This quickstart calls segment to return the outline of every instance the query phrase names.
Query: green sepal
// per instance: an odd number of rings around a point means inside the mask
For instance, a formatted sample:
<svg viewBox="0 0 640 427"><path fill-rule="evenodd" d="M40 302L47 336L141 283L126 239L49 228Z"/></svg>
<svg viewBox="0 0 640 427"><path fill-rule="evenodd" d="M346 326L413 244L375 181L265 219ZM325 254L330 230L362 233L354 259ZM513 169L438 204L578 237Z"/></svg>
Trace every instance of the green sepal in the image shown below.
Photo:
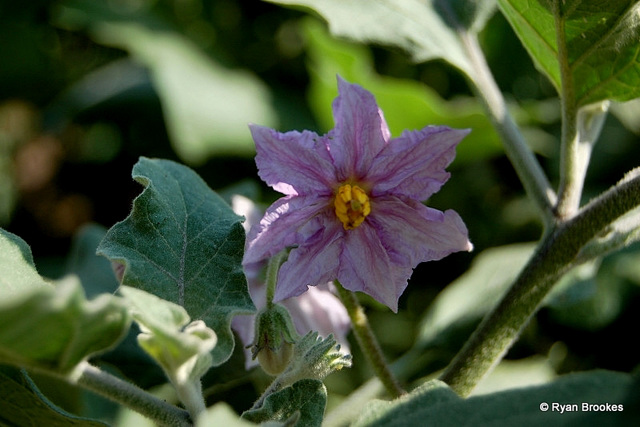
<svg viewBox="0 0 640 427"><path fill-rule="evenodd" d="M271 304L257 315L255 321L255 337L252 346L252 356L255 360L257 356L263 370L270 375L277 375L285 369L293 353L293 345L300 338L293 324L293 321L288 311L284 306L277 304Z"/></svg>

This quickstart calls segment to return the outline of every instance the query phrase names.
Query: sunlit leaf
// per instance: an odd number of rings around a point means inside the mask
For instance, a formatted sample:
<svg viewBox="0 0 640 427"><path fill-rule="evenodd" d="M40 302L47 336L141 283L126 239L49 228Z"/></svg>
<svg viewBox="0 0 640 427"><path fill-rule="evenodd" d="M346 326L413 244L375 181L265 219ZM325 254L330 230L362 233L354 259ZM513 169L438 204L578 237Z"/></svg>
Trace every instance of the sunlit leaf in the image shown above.
<svg viewBox="0 0 640 427"><path fill-rule="evenodd" d="M557 0L498 0L499 6L540 70L546 74L558 91L562 93L562 85L569 85L564 95L573 98L567 101L580 106L608 99L626 101L640 96L640 21L640 3L635 0L616 0L605 2L597 0L577 0L569 2ZM566 64L568 77L563 83L561 75L562 64Z"/></svg>
<svg viewBox="0 0 640 427"><path fill-rule="evenodd" d="M138 337L139 344L163 369L171 380L179 385L183 385L200 379L212 365L211 351L215 345L217 340L215 333L204 325L201 321L190 323L190 319L185 309L181 306L159 298L154 295L138 289L122 285L119 292L123 294L131 306L133 318L138 322L142 330Z"/></svg>
<svg viewBox="0 0 640 427"><path fill-rule="evenodd" d="M29 246L19 237L0 229L0 291L3 297L0 301L0 348L0 363L24 367L37 367L63 373L70 373L76 365L90 356L113 347L128 329L130 320L123 303L107 294L87 302L77 276L68 276L56 283L48 283L37 273Z"/></svg>
<svg viewBox="0 0 640 427"><path fill-rule="evenodd" d="M391 402L373 401L353 426L408 426L423 425L426 419L431 425L516 425L520 427L552 425L573 425L590 426L615 425L636 425L640 422L639 399L640 384L637 379L628 374L605 371L594 371L585 373L569 374L547 385L517 389L465 399L460 398L442 382L434 380L425 384L406 396ZM597 405L595 409L585 410L583 404ZM559 405L567 405L561 414Z"/></svg>
<svg viewBox="0 0 640 427"><path fill-rule="evenodd" d="M418 0L268 0L277 4L304 6L313 9L327 20L332 34L360 42L373 43L401 48L406 51L418 62L436 59L443 59L470 75L473 75L473 69L459 36L459 31L476 31L480 29L494 9L493 0L475 1L458 0L454 2L437 0L422 1Z"/></svg>
<svg viewBox="0 0 640 427"><path fill-rule="evenodd" d="M29 245L19 237L3 229L0 229L0 287L5 298L17 294L19 295L29 290L33 290L43 288L47 288L51 286L37 272Z"/></svg>
<svg viewBox="0 0 640 427"><path fill-rule="evenodd" d="M241 220L221 198L209 188L197 174L187 167L171 161L142 158L133 168L133 178L146 187L136 199L130 215L124 220L111 228L97 251L112 260L126 265L122 283L137 288L184 307L192 320L202 320L217 334L218 343L212 353L214 366L224 362L233 351L234 339L230 327L231 318L236 314L254 311L241 265L245 238Z"/></svg>
<svg viewBox="0 0 640 427"><path fill-rule="evenodd" d="M13 295L0 301L0 346L0 363L24 367L36 367L66 374L70 373L78 364L92 355L107 350L120 341L130 324L130 318L124 305L112 295L103 295L89 301L86 300L80 283L76 277L68 276L53 287L45 286Z"/></svg>
<svg viewBox="0 0 640 427"><path fill-rule="evenodd" d="M384 114L393 136L399 136L404 129L420 129L428 125L446 125L456 128L469 128L473 130L457 148L456 162L474 161L504 152L501 143L492 125L477 100L469 97L462 97L448 101L439 96L434 89L413 80L386 77L376 73L370 51L365 47L332 38L316 19L303 20L303 29L307 41L308 69L311 79L309 94L310 105L324 132L331 129L334 124L330 106L332 101L337 95L336 74L351 82L357 83L373 93Z"/></svg>

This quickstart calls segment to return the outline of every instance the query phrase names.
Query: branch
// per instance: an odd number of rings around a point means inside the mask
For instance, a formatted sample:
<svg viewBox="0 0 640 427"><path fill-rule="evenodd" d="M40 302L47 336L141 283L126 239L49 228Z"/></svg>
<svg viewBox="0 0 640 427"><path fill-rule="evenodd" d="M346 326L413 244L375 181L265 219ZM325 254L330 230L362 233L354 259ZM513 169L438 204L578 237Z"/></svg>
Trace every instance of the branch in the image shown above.
<svg viewBox="0 0 640 427"><path fill-rule="evenodd" d="M441 379L460 395L467 396L484 376L498 363L517 338L553 286L562 275L577 264L579 254L583 247L618 218L640 205L640 173L633 173L584 207L574 218L559 225L545 236L535 253L501 301L484 319L442 375Z"/></svg>
<svg viewBox="0 0 640 427"><path fill-rule="evenodd" d="M153 420L160 425L166 426L185 427L193 425L188 412L170 404L156 397L134 385L99 369L85 362L78 379L77 384L100 395L131 409Z"/></svg>
<svg viewBox="0 0 640 427"><path fill-rule="evenodd" d="M538 161L524 139L508 110L504 99L487 64L476 37L466 32L459 32L460 36L475 72L471 81L474 86L503 142L506 154L514 167L527 193L541 213L545 226L549 226L553 223L554 217L553 208L556 203L556 195Z"/></svg>

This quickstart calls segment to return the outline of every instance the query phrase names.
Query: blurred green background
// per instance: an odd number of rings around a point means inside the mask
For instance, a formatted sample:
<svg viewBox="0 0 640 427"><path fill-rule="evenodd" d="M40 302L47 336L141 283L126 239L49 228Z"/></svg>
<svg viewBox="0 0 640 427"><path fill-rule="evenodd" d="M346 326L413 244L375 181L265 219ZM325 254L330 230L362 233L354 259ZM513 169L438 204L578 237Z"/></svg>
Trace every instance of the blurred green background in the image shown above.
<svg viewBox="0 0 640 427"><path fill-rule="evenodd" d="M431 207L457 210L468 226L475 249L472 254L454 254L440 262L421 264L415 271L396 316L367 298L373 325L391 361L411 348L425 355L410 376L415 380L445 366L497 295L483 291L491 283L507 283L527 257L530 246L501 246L537 240L542 230L492 127L461 75L442 61L413 65L403 52L332 39L322 21L303 10L286 9L266 2L243 0L34 0L26 3L0 2L0 225L30 243L40 272L54 278L66 273L80 241L98 243L102 230L125 218L140 188L131 178L131 168L140 155L177 160L195 169L212 188L224 194L240 192L267 204L279 197L257 179L248 122L269 126L281 131L311 129L323 134L332 127L331 102L337 93L336 74L360 84L375 95L394 134L432 124L474 129L459 146L450 181L428 202ZM637 246L571 273L506 358L522 367L510 372L524 372L522 382L544 380L564 372L597 368L631 371L640 363L640 351L630 343L640 320L640 254ZM539 74L502 16L496 13L480 36L490 65L514 115L553 183L557 183L559 119L558 101L551 85ZM640 108L632 103L613 107L588 172L585 201L614 183L640 159ZM247 409L267 379L259 373L244 374L240 350L229 363L207 375L208 402L228 399L237 412ZM355 368L331 376L327 382L333 406L371 374L354 346ZM107 354L102 363L118 363L124 375L139 375L139 366L145 368L144 386L160 385L163 377L138 354L127 360ZM455 279L462 289L478 289L477 293L461 291L439 305L446 313L468 312L440 331L432 303L440 291ZM86 404L57 391L51 398L75 412L89 411Z"/></svg>

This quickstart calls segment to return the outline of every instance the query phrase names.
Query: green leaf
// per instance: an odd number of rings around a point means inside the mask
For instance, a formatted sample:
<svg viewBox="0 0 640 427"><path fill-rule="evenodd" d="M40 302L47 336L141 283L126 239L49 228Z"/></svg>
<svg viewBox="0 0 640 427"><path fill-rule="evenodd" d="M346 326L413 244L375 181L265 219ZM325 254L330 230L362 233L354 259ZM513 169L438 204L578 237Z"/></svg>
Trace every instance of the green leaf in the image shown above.
<svg viewBox="0 0 640 427"><path fill-rule="evenodd" d="M99 421L79 417L69 413L56 406L43 395L24 370L19 370L0 365L0 425L14 426L26 426L45 425L49 427L68 427L72 426L85 427L104 427L108 425Z"/></svg>
<svg viewBox="0 0 640 427"><path fill-rule="evenodd" d="M419 348L426 348L448 341L449 334L478 320L491 308L496 304L514 280L533 252L534 245L529 243L511 245L488 249L478 255L467 272L444 289L436 298L427 311L419 327L420 332L416 344Z"/></svg>
<svg viewBox="0 0 640 427"><path fill-rule="evenodd" d="M0 303L0 324L5 326L0 329L0 363L24 367L36 367L69 375L78 364L92 355L107 350L119 342L129 327L130 321L126 308L117 298L110 295L102 295L90 301L86 300L79 280L73 276L67 276L54 287L43 287L4 299Z"/></svg>
<svg viewBox="0 0 640 427"><path fill-rule="evenodd" d="M241 220L221 198L209 188L197 174L187 167L171 161L142 158L133 168L133 178L145 186L144 191L135 199L132 211L127 218L110 229L98 249L98 253L126 265L122 283L145 291L184 307L191 320L202 320L217 334L218 342L212 353L214 366L225 362L233 351L234 339L230 327L231 319L235 314L250 313L255 311L241 266L245 238Z"/></svg>
<svg viewBox="0 0 640 427"><path fill-rule="evenodd" d="M326 131L334 126L330 105L337 94L336 73L350 82L358 83L374 94L393 135L398 136L404 129L420 129L429 124L446 125L455 128L472 128L473 130L457 148L456 163L469 162L503 153L502 144L493 126L476 99L468 97L459 97L455 100L447 101L440 97L434 89L413 80L385 77L376 73L371 53L366 47L333 38L317 20L309 18L302 21L302 26L307 44L308 70L311 80L309 91L309 103L319 124Z"/></svg>
<svg viewBox="0 0 640 427"><path fill-rule="evenodd" d="M67 28L88 27L91 34L101 43L125 49L150 70L153 83L162 103L167 128L174 148L183 161L193 164L203 164L209 156L222 154L243 155L254 155L255 149L247 124L253 122L275 127L276 115L273 109L268 88L254 75L247 70L226 68L201 50L185 36L167 27L164 23L154 22L158 17L153 15L117 13L109 5L90 1L68 1L58 12L57 18L58 24Z"/></svg>
<svg viewBox="0 0 640 427"><path fill-rule="evenodd" d="M160 298L144 291L126 286L121 286L120 291L131 305L131 313L140 326L141 332L137 338L139 344L162 368L176 390L181 401L191 414L196 414L204 410L205 404L202 398L202 388L200 379L212 366L211 350L215 347L217 340L215 332L206 326L202 320L191 322L189 316L183 307Z"/></svg>
<svg viewBox="0 0 640 427"><path fill-rule="evenodd" d="M569 374L547 385L512 390L464 399L460 398L443 383L437 380L426 383L406 396L391 402L376 401L371 403L354 426L408 426L423 425L426 419L432 425L501 425L517 425L521 427L548 425L572 425L591 426L614 425L638 425L640 418L638 409L640 402L640 384L637 379L628 374L604 371L593 371L585 373ZM597 405L596 409L584 410L583 404ZM561 414L559 405L564 405L565 412ZM546 411L541 405L545 403L550 406Z"/></svg>
<svg viewBox="0 0 640 427"><path fill-rule="evenodd" d="M327 398L326 388L321 381L313 379L305 379L296 382L294 384L268 396L262 406L258 409L246 411L242 414L242 418L256 423L260 423L270 421L280 421L282 422L295 420L295 424L288 424L303 427L312 427L321 425Z"/></svg>
<svg viewBox="0 0 640 427"><path fill-rule="evenodd" d="M327 20L332 34L360 42L399 47L410 53L415 61L420 62L436 59L443 59L471 76L475 73L459 37L459 32L478 31L493 11L493 0L480 1L458 0L452 6L451 2L436 0L423 1L417 0L268 0L280 4L306 6L316 11ZM457 14L462 12L464 16Z"/></svg>
<svg viewBox="0 0 640 427"><path fill-rule="evenodd" d="M131 313L141 327L142 332L138 337L139 344L150 356L156 360L171 379L178 384L184 384L201 378L211 366L212 361L210 352L215 346L217 340L215 332L205 326L202 321L190 322L189 316L183 307L161 299L150 293L126 286L121 286L119 292L123 294L131 306Z"/></svg>
<svg viewBox="0 0 640 427"><path fill-rule="evenodd" d="M34 290L51 286L38 274L29 245L19 237L5 230L0 228L0 289L2 289L3 297L8 297L12 295L21 294L29 290Z"/></svg>
<svg viewBox="0 0 640 427"><path fill-rule="evenodd" d="M37 273L29 246L19 237L0 229L0 291L4 297L0 301L0 352L0 362L23 367L36 367L69 374L77 364L94 354L111 348L120 340L129 327L130 321L126 308L118 299L107 294L87 302L77 276L67 276L54 284L48 283Z"/></svg>
<svg viewBox="0 0 640 427"><path fill-rule="evenodd" d="M635 0L616 0L605 2L598 0L576 0L568 2L556 0L498 0L499 6L538 67L551 81L561 94L563 84L569 85L568 92L574 98L568 101L579 107L602 100L610 99L625 101L640 97L640 24L640 3ZM561 76L565 67L570 81L563 82Z"/></svg>

